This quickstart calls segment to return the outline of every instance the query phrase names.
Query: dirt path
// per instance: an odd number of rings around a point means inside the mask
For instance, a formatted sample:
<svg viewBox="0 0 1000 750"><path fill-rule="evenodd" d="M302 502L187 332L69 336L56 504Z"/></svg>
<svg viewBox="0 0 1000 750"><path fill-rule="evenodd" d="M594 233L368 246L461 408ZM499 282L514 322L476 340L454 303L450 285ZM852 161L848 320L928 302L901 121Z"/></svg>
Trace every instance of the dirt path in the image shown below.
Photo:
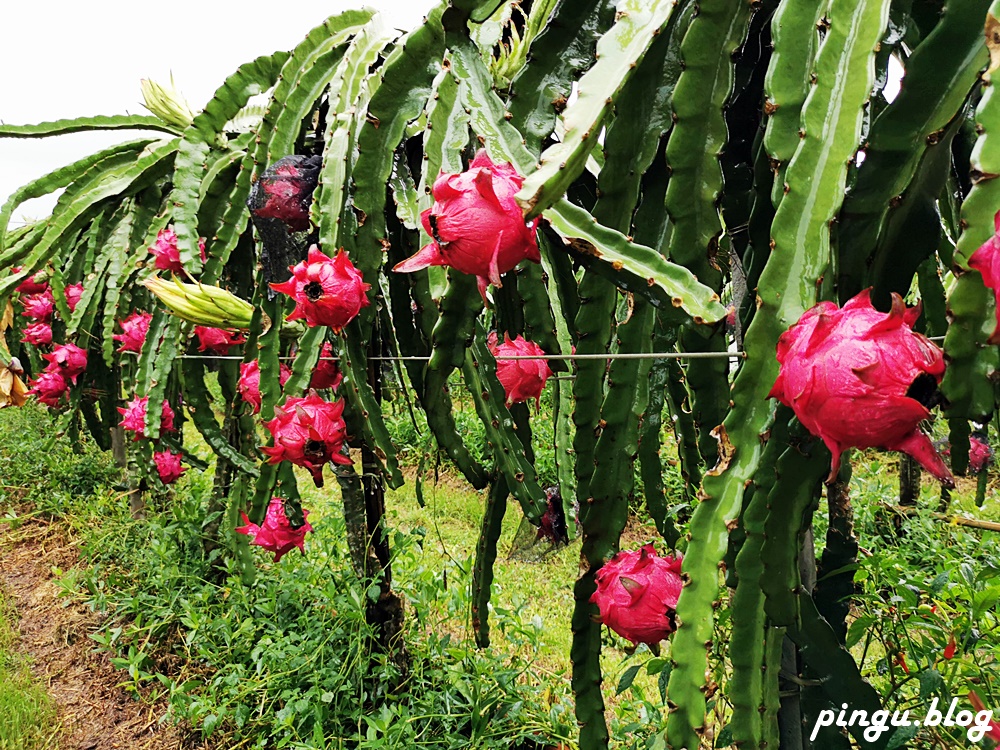
<svg viewBox="0 0 1000 750"><path fill-rule="evenodd" d="M31 657L33 672L58 705L61 726L59 750L172 750L188 747L182 732L168 724L161 726L158 720L166 711L166 705L147 705L135 700L118 685L126 675L112 666L106 654L94 652L95 642L88 637L98 626L101 616L82 604L58 596L59 588L54 580L53 567L68 570L78 563L78 552L73 543L57 525L32 520L14 531L0 518L0 586L11 599L19 615L20 648Z"/></svg>

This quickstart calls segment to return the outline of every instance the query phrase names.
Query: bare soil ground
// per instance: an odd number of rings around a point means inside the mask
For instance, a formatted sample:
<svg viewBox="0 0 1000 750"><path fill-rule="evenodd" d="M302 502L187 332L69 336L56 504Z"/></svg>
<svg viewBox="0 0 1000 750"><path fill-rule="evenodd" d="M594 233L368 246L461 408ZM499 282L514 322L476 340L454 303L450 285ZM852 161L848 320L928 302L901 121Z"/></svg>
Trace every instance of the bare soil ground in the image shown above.
<svg viewBox="0 0 1000 750"><path fill-rule="evenodd" d="M166 710L166 704L139 702L119 686L125 674L111 665L107 654L94 651L96 644L89 636L99 626L102 615L90 611L86 605L60 597L52 568L68 570L79 562L78 552L73 542L57 524L34 519L14 530L0 518L0 586L13 602L19 617L20 649L30 656L33 673L57 703L61 728L58 747L62 750L170 750L195 747L183 731L168 723L159 723Z"/></svg>

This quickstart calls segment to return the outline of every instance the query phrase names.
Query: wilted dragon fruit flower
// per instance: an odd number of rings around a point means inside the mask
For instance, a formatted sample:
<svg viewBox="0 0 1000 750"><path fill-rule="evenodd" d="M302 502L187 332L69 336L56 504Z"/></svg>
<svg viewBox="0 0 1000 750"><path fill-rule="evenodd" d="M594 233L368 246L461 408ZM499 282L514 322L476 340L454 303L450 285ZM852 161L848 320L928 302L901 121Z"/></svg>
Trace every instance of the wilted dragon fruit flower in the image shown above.
<svg viewBox="0 0 1000 750"><path fill-rule="evenodd" d="M64 288L64 294L69 312L74 312L82 296L84 290L84 286L81 282L76 284L68 285Z"/></svg>
<svg viewBox="0 0 1000 750"><path fill-rule="evenodd" d="M51 344L53 339L53 335L51 327L48 323L35 323L24 328L22 342L37 346L41 346Z"/></svg>
<svg viewBox="0 0 1000 750"><path fill-rule="evenodd" d="M371 286L364 282L361 274L353 265L345 252L341 249L334 259L329 258L314 245L309 248L307 259L290 268L293 275L287 282L270 285L274 290L290 296L296 301L296 306L286 320L305 319L307 326L328 326L337 334L369 303L366 292Z"/></svg>
<svg viewBox="0 0 1000 750"><path fill-rule="evenodd" d="M186 470L181 464L182 454L167 451L153 453L153 458L161 482L165 485L173 484Z"/></svg>
<svg viewBox="0 0 1000 750"><path fill-rule="evenodd" d="M203 352L208 351L214 354L222 356L228 355L229 351L232 346L244 344L246 340L242 332L236 330L202 326L195 326L193 330L199 341L199 351Z"/></svg>
<svg viewBox="0 0 1000 750"><path fill-rule="evenodd" d="M293 528L285 512L283 498L273 497L269 504L263 525L252 524L244 511L242 515L245 526L235 528L235 532L250 536L250 544L260 546L275 553L274 561L278 562L284 554L297 546L304 555L304 536L313 529L306 519L309 513L306 509L302 510L304 522L302 526Z"/></svg>
<svg viewBox="0 0 1000 750"><path fill-rule="evenodd" d="M336 390L342 381L343 376L333 358L333 352L332 345L328 341L323 344L319 360L314 368L310 383L310 388L317 390L331 389Z"/></svg>
<svg viewBox="0 0 1000 750"><path fill-rule="evenodd" d="M125 430L135 433L135 441L145 436L146 416L149 397L137 397L127 403L125 408L118 408L119 413L124 417L120 425ZM164 400L162 406L160 430L164 432L171 432L175 431L173 422L175 415L167 400Z"/></svg>
<svg viewBox="0 0 1000 750"><path fill-rule="evenodd" d="M47 289L44 292L32 295L27 295L21 298L21 302L24 309L22 315L41 323L49 323L51 319L54 309L54 303L51 290Z"/></svg>
<svg viewBox="0 0 1000 750"><path fill-rule="evenodd" d="M536 238L537 219L526 223L521 209L514 198L525 180L510 163L493 163L485 149L480 149L466 172L439 175L432 188L434 205L420 214L422 225L432 240L415 254L393 267L395 272L412 272L432 266L449 266L463 273L476 276L485 303L488 284L501 285L501 275L511 270L525 259L540 263L540 256Z"/></svg>
<svg viewBox="0 0 1000 750"><path fill-rule="evenodd" d="M599 608L601 622L621 636L635 643L655 644L667 637L675 630L674 614L683 584L681 576L681 557L658 557L652 544L647 544L639 551L620 551L598 571L595 577L597 588L589 600Z"/></svg>
<svg viewBox="0 0 1000 750"><path fill-rule="evenodd" d="M149 248L149 252L154 256L154 267L159 270L164 270L183 275L184 269L180 257L177 236L171 226L159 231L154 245ZM199 246L202 262L207 259L204 239L199 239Z"/></svg>
<svg viewBox="0 0 1000 750"><path fill-rule="evenodd" d="M253 414L259 413L262 405L261 396L259 388L260 376L259 363L256 359L240 365L240 375L237 385L238 390L245 401L253 406ZM283 387L293 372L287 365L279 364L279 383Z"/></svg>
<svg viewBox="0 0 1000 750"><path fill-rule="evenodd" d="M251 211L255 217L280 220L290 232L298 232L310 229L309 211L323 159L318 156L307 157L299 155L285 156L266 169L254 186L250 201Z"/></svg>
<svg viewBox="0 0 1000 750"><path fill-rule="evenodd" d="M274 446L260 449L269 456L268 463L278 463L285 460L305 468L311 473L317 487L323 487L323 467L329 462L350 465L351 459L341 453L346 437L346 427L342 416L344 408L344 401L326 402L312 390L305 398L289 398L283 406L275 408L276 417L265 425L274 438Z"/></svg>
<svg viewBox="0 0 1000 750"><path fill-rule="evenodd" d="M821 302L803 314L799 321L782 334L777 345L777 359L781 366L779 375L769 395L790 407L806 429L824 441L832 454L831 471L826 482L833 482L839 470L841 453L848 447L889 449L908 453L946 486L954 486L952 475L919 424L929 417L945 367L942 350L911 328L920 312L919 308L906 309L900 296L893 294L892 310L888 314L877 311L870 302L870 290L864 290L839 309L833 302Z"/></svg>
<svg viewBox="0 0 1000 750"><path fill-rule="evenodd" d="M42 355L43 359L50 363L46 369L60 372L64 378L68 378L71 383L75 384L78 376L87 368L87 351L71 343L67 343L62 345L55 347L51 353Z"/></svg>
<svg viewBox="0 0 1000 750"><path fill-rule="evenodd" d="M32 387L27 391L27 395L34 395L38 401L52 408L57 408L68 392L69 386L61 372L54 369L46 369L34 380L28 384Z"/></svg>
<svg viewBox="0 0 1000 750"><path fill-rule="evenodd" d="M995 303L995 313L997 321L997 326L987 342L991 344L1000 344L1000 210L994 215L995 234L984 243L969 257L968 264L969 268L980 272L985 286L994 291Z"/></svg>
<svg viewBox="0 0 1000 750"><path fill-rule="evenodd" d="M507 405L535 399L537 408L540 404L540 397L548 377L553 374L545 359L502 359L503 357L544 355L545 353L535 342L529 342L519 335L512 341L506 333L503 344L499 344L497 334L491 331L487 340L487 346L497 360L497 378L503 386L507 397Z"/></svg>

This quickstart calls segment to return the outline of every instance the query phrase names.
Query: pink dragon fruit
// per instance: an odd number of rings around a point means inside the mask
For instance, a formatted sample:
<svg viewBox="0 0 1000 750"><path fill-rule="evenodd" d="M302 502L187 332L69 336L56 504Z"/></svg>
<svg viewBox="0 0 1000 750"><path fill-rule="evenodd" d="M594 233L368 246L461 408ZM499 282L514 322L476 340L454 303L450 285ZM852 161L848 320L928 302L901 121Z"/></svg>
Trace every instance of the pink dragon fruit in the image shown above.
<svg viewBox="0 0 1000 750"><path fill-rule="evenodd" d="M620 552L602 566L595 576L597 587L589 601L598 606L601 622L621 636L635 643L655 644L669 636L675 629L674 613L683 584L681 573L681 557L658 557L652 544L647 544L641 550Z"/></svg>
<svg viewBox="0 0 1000 750"><path fill-rule="evenodd" d="M909 454L946 486L955 486L952 475L919 424L927 418L945 369L942 350L910 328L920 313L919 307L907 310L900 296L893 295L892 311L887 314L877 311L870 302L870 290L864 290L839 309L833 302L821 302L809 310L778 339L777 358L781 366L779 375L769 395L792 409L804 427L824 441L832 454L831 471L826 481L831 482L838 473L842 451L849 447L895 449Z"/></svg>
<svg viewBox="0 0 1000 750"><path fill-rule="evenodd" d="M331 389L336 390L344 378L333 358L334 356L332 345L328 341L323 344L319 360L314 368L309 387L316 390Z"/></svg>
<svg viewBox="0 0 1000 750"><path fill-rule="evenodd" d="M47 323L35 323L24 327L23 332L23 337L20 341L37 346L44 346L52 343L53 337L51 326Z"/></svg>
<svg viewBox="0 0 1000 750"><path fill-rule="evenodd" d="M141 312L136 312L119 322L123 332L122 334L114 334L112 338L122 344L117 352L130 352L141 353L152 317L151 313Z"/></svg>
<svg viewBox="0 0 1000 750"><path fill-rule="evenodd" d="M51 290L46 289L46 291L38 294L24 296L21 300L24 311L22 315L41 323L49 323L51 319L54 309L54 303Z"/></svg>
<svg viewBox="0 0 1000 750"><path fill-rule="evenodd" d="M538 345L519 336L512 340L505 334L504 343L498 344L497 333L491 332L487 340L487 346L497 360L497 377L503 386L507 397L507 405L535 399L537 408L540 404L540 397L547 378L553 374L545 359L503 359L503 357L544 355L545 353Z"/></svg>
<svg viewBox="0 0 1000 750"><path fill-rule="evenodd" d="M274 290L290 296L296 301L296 306L286 320L305 319L307 326L328 326L337 334L369 303L366 292L371 286L363 282L362 275L353 265L345 252L341 250L332 260L314 245L309 248L307 259L290 268L293 275L287 282L270 285Z"/></svg>
<svg viewBox="0 0 1000 750"><path fill-rule="evenodd" d="M51 364L45 369L52 369L60 372L64 378L68 378L72 384L76 384L77 378L87 367L87 351L71 343L67 343L54 348L51 353L41 356Z"/></svg>
<svg viewBox="0 0 1000 750"><path fill-rule="evenodd" d="M994 215L995 234L991 237L972 254L968 261L969 268L980 272L985 286L994 291L997 324L993 333L989 339L989 344L1000 344L1000 210Z"/></svg>
<svg viewBox="0 0 1000 750"><path fill-rule="evenodd" d="M49 288L48 282L43 271L39 271L21 281L19 285L15 288L16 292L22 295L33 295L46 292ZM17 275L22 269L22 267L13 267L10 272Z"/></svg>
<svg viewBox="0 0 1000 750"><path fill-rule="evenodd" d="M278 463L284 460L306 468L312 475L317 488L323 486L322 468L329 462L350 465L351 459L341 453L346 437L346 428L342 415L344 407L344 401L326 402L313 391L303 398L289 398L283 406L275 408L276 417L265 425L274 438L274 446L260 449L269 456L268 463Z"/></svg>
<svg viewBox="0 0 1000 750"><path fill-rule="evenodd" d="M182 454L167 451L153 453L154 462L161 482L165 485L173 484L187 469L181 464Z"/></svg>
<svg viewBox="0 0 1000 750"><path fill-rule="evenodd" d="M283 498L273 497L269 504L263 524L259 525L251 523L245 512L242 516L245 525L234 530L250 537L250 543L275 553L274 561L278 562L284 554L297 546L304 555L304 536L313 529L306 519L310 513L303 508L303 525L294 529L285 512Z"/></svg>
<svg viewBox="0 0 1000 750"><path fill-rule="evenodd" d="M490 283L501 287L501 275L511 270L523 260L541 262L536 237L537 219L526 224L521 209L513 198L525 180L510 163L494 163L485 150L480 150L465 173L439 174L432 188L435 204L421 214L422 225L432 240L415 254L395 266L394 271L403 273L416 271L432 266L449 266L460 272L476 276L481 295L486 302L486 289Z"/></svg>
<svg viewBox="0 0 1000 750"><path fill-rule="evenodd" d="M125 408L118 408L119 413L124 417L120 425L125 430L135 433L135 441L145 436L146 416L148 405L148 397L137 397L127 403ZM175 432L174 422L175 414L168 401L164 400L162 406L160 432Z"/></svg>
<svg viewBox="0 0 1000 750"><path fill-rule="evenodd" d="M62 373L55 369L46 369L34 380L28 384L32 387L27 391L27 395L34 395L38 401L52 408L58 408L68 393L69 386Z"/></svg>
<svg viewBox="0 0 1000 750"><path fill-rule="evenodd" d="M260 376L259 363L256 359L240 365L240 375L237 387L243 399L253 406L253 414L260 413L262 403L259 387ZM279 382L282 387L291 376L292 372L287 365L279 364Z"/></svg>
<svg viewBox="0 0 1000 750"><path fill-rule="evenodd" d="M84 290L84 286L81 282L76 284L68 285L64 288L64 295L70 312L74 312L82 296Z"/></svg>
<svg viewBox="0 0 1000 750"><path fill-rule="evenodd" d="M266 169L258 181L251 196L251 210L256 218L280 219L291 233L310 229L309 212L313 194L317 184L322 161L320 157L306 157L298 155L284 157ZM254 207L259 200L259 207Z"/></svg>
<svg viewBox="0 0 1000 750"><path fill-rule="evenodd" d="M180 256L177 236L171 226L159 231L154 245L148 249L154 257L154 267L159 270L164 270L183 275L184 271ZM203 262L207 259L204 239L199 239L199 247L201 254L201 258Z"/></svg>
<svg viewBox="0 0 1000 750"><path fill-rule="evenodd" d="M228 355L231 347L244 344L246 340L243 333L234 329L225 329L202 326L195 326L193 330L199 341L199 351L203 352L207 351L220 356Z"/></svg>

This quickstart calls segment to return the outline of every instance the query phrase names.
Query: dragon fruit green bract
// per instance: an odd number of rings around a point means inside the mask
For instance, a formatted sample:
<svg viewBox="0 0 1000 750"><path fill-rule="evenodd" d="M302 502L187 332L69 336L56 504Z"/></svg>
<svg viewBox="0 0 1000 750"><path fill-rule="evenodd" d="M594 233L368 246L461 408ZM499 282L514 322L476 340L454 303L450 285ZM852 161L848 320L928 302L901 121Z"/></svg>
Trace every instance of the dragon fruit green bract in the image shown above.
<svg viewBox="0 0 1000 750"><path fill-rule="evenodd" d="M237 385L238 390L245 401L252 405L254 414L259 413L262 405L261 396L259 388L260 376L259 363L256 359L246 363L242 363L240 367L240 375ZM279 382L282 387L292 375L290 367L280 363L279 370Z"/></svg>
<svg viewBox="0 0 1000 750"><path fill-rule="evenodd" d="M182 458L181 454L168 451L154 453L153 458L161 482L165 485L171 484L179 478L186 470L181 463Z"/></svg>
<svg viewBox="0 0 1000 750"><path fill-rule="evenodd" d="M113 335L113 339L121 343L118 352L128 352L141 353L152 317L150 313L136 311L120 322L123 333Z"/></svg>
<svg viewBox="0 0 1000 750"><path fill-rule="evenodd" d="M62 345L55 347L51 353L42 355L42 358L51 363L47 369L58 370L64 377L69 379L71 383L76 384L77 377L87 368L87 352L73 343L67 343Z"/></svg>
<svg viewBox="0 0 1000 750"><path fill-rule="evenodd" d="M503 343L498 343L498 338L495 332L491 332L487 341L488 348L497 360L497 377L503 386L507 397L507 405L535 399L537 408L540 404L540 398L547 379L553 374L545 359L502 359L506 356L511 357L544 355L545 353L536 343L528 341L519 335L512 340L506 335Z"/></svg>
<svg viewBox="0 0 1000 750"><path fill-rule="evenodd" d="M968 262L969 268L980 272L985 286L994 292L995 310L997 325L989 340L990 344L1000 344L1000 210L994 216L994 223L995 233L970 256Z"/></svg>
<svg viewBox="0 0 1000 750"><path fill-rule="evenodd" d="M511 270L524 259L541 262L536 236L537 221L526 223L521 209L514 198L525 180L510 163L494 163L485 150L479 150L466 172L439 175L432 188L434 205L421 213L422 228L434 239L415 254L396 265L393 270L397 272L412 272L432 266L449 266L463 273L476 276L484 302L488 284L501 285L501 275Z"/></svg>
<svg viewBox="0 0 1000 750"><path fill-rule="evenodd" d="M598 606L601 622L621 636L635 643L656 644L675 630L674 613L683 583L680 575L682 558L670 556L662 557L657 555L652 544L648 544L637 551L621 551L603 565L595 577L597 587L589 600Z"/></svg>
<svg viewBox="0 0 1000 750"><path fill-rule="evenodd" d="M291 268L292 278L283 283L270 285L274 290L293 297L297 304L287 320L305 319L308 326L327 326L338 332L357 316L361 308L370 305L366 293L371 286L364 282L361 274L352 264L346 253L342 249L333 260L314 245L309 248L307 259Z"/></svg>
<svg viewBox="0 0 1000 750"><path fill-rule="evenodd" d="M351 459L341 453L346 437L346 426L343 418L344 402L340 400L333 402L325 401L312 390L305 398L289 398L284 405L275 408L276 417L265 425L274 438L274 446L260 448L269 457L268 463L276 463L285 460L305 468L310 472L317 487L323 487L323 467L329 462L350 465Z"/></svg>
<svg viewBox="0 0 1000 750"><path fill-rule="evenodd" d="M776 355L781 369L769 395L792 409L803 425L826 444L833 455L828 483L837 476L842 452L848 447L893 449L909 454L947 487L955 484L949 470L919 425L927 417L945 368L942 350L910 328L920 313L919 308L906 309L901 297L894 295L890 313L880 313L870 303L870 290L864 290L839 309L833 302L822 302L811 308L779 338Z"/></svg>
<svg viewBox="0 0 1000 750"><path fill-rule="evenodd" d="M304 524L297 528L293 528L285 512L283 498L273 497L269 503L264 522L260 525L252 523L244 512L242 515L245 526L235 528L235 532L250 536L252 545L260 546L275 553L274 561L278 562L284 554L297 547L304 553L304 535L313 529L306 519L309 511L302 509Z"/></svg>

